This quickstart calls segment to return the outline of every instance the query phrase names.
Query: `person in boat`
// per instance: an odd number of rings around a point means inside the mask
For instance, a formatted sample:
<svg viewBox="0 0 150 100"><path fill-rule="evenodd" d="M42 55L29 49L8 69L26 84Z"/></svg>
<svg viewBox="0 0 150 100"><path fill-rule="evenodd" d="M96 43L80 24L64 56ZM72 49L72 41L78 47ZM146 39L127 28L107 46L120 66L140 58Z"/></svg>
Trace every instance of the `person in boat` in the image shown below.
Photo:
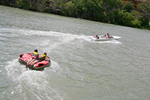
<svg viewBox="0 0 150 100"><path fill-rule="evenodd" d="M46 60L47 54L46 52L42 54L41 57L40 57L35 60L33 60L35 61L31 63L30 66L33 66L35 63L40 62L44 60Z"/></svg>
<svg viewBox="0 0 150 100"><path fill-rule="evenodd" d="M27 66L30 66L32 62L34 62L38 57L39 56L38 51L36 48L33 53L31 58L27 64Z"/></svg>
<svg viewBox="0 0 150 100"><path fill-rule="evenodd" d="M98 39L99 39L99 36L98 35L94 36Z"/></svg>
<svg viewBox="0 0 150 100"><path fill-rule="evenodd" d="M39 62L45 60L47 56L47 55L46 51L45 53L41 55L42 56L36 59L39 61Z"/></svg>
<svg viewBox="0 0 150 100"><path fill-rule="evenodd" d="M107 33L107 34L103 36L106 38L113 38L112 35L111 37L109 33Z"/></svg>

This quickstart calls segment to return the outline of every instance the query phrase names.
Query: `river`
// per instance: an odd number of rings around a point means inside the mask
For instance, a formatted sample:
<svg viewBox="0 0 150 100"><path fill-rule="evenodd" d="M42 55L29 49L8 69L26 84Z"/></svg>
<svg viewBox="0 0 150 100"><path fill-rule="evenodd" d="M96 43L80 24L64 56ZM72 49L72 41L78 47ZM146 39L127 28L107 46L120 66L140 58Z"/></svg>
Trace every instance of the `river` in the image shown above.
<svg viewBox="0 0 150 100"><path fill-rule="evenodd" d="M74 18L65 17L56 15L22 10L20 9L2 6L0 6L0 63L0 100L149 100L150 98L150 31L114 25ZM40 54L46 51L51 59L51 66L46 68L42 71L26 70L25 65L19 64L18 59L20 54L29 52L33 52L34 49L38 49ZM99 34L103 35L107 33L115 36L122 37L118 40L108 41L94 41L92 38L94 35Z"/></svg>

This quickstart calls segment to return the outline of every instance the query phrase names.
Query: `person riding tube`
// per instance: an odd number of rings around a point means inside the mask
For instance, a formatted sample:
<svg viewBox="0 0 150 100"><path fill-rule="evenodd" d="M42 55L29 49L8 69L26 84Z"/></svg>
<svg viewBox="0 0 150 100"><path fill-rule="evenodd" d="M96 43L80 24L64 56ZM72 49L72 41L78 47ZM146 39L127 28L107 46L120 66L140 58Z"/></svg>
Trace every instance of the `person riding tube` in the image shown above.
<svg viewBox="0 0 150 100"><path fill-rule="evenodd" d="M32 57L27 64L27 66L30 66L32 63L33 62L38 58L39 54L38 55L38 51L39 50L35 49L32 55Z"/></svg>
<svg viewBox="0 0 150 100"><path fill-rule="evenodd" d="M43 53L45 54L41 55L41 57L37 58L38 61L42 61L46 59L47 53Z"/></svg>
<svg viewBox="0 0 150 100"><path fill-rule="evenodd" d="M33 61L30 65L31 66L33 66L35 63L40 62L46 59L47 55L47 53L42 54L44 55L40 55L42 56L38 58Z"/></svg>

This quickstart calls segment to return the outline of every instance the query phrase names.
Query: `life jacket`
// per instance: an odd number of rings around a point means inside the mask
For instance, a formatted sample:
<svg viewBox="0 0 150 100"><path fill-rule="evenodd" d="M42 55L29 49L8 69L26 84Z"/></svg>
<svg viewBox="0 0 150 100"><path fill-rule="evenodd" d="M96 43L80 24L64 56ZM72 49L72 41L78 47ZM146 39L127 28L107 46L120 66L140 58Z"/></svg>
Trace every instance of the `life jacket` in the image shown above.
<svg viewBox="0 0 150 100"><path fill-rule="evenodd" d="M33 55L38 57L39 53L38 55L38 52L33 52Z"/></svg>
<svg viewBox="0 0 150 100"><path fill-rule="evenodd" d="M43 58L46 59L46 55L44 54L40 56Z"/></svg>

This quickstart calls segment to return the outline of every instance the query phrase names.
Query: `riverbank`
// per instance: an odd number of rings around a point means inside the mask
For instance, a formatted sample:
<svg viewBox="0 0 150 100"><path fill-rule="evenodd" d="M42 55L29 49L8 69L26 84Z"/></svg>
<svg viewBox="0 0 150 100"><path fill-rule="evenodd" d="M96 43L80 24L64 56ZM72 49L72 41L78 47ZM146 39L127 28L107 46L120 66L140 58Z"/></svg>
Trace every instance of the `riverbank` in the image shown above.
<svg viewBox="0 0 150 100"><path fill-rule="evenodd" d="M14 7L23 9L28 10L42 12L60 15L65 16L78 18L90 20L100 22L114 24L119 25L126 26L143 29L150 29L149 20L149 16L147 16L141 12L137 12L131 3L132 2L126 2L124 5L123 2L121 0L109 1L109 2L102 0L98 1L94 0L96 1L89 0L88 2L85 0L80 0L79 2L75 0L74 1L68 0L57 1L51 0L42 0L36 1L38 2L32 1L32 2L28 0L24 1L25 0L20 0L18 1L16 0L9 2L1 0L0 3L2 5ZM140 18L139 16L140 14Z"/></svg>

